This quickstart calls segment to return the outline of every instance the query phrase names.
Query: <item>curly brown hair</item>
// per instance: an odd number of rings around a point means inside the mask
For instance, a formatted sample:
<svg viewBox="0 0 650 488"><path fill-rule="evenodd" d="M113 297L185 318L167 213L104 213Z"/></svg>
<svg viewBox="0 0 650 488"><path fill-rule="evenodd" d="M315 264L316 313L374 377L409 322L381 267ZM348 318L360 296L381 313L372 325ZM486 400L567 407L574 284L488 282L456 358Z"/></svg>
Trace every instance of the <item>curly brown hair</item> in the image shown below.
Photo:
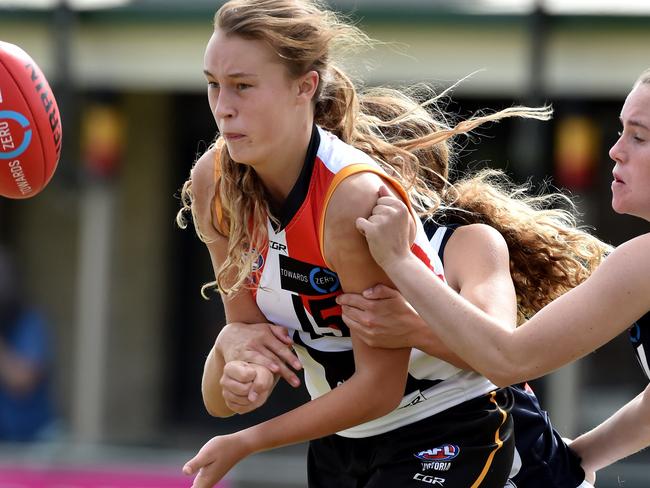
<svg viewBox="0 0 650 488"><path fill-rule="evenodd" d="M488 169L462 179L446 188L442 197L445 207L431 214L434 219L439 212L444 212L444 218L465 224L480 223L487 224L500 232L508 245L511 274L516 291L518 307L518 322L522 323L554 299L578 285L591 274L612 248L577 225L576 208L570 198L560 193L531 195L530 184L515 186L502 171Z"/></svg>

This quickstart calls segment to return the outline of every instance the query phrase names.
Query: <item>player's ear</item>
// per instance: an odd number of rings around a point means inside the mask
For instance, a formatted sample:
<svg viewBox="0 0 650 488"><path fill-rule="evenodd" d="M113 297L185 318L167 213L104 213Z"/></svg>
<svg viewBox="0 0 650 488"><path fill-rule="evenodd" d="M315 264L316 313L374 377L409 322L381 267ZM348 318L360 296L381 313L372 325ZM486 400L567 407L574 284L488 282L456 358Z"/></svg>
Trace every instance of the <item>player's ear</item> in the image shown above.
<svg viewBox="0 0 650 488"><path fill-rule="evenodd" d="M306 73L298 78L297 82L298 94L299 97L306 102L311 102L315 94L318 87L320 78L318 72L311 70Z"/></svg>

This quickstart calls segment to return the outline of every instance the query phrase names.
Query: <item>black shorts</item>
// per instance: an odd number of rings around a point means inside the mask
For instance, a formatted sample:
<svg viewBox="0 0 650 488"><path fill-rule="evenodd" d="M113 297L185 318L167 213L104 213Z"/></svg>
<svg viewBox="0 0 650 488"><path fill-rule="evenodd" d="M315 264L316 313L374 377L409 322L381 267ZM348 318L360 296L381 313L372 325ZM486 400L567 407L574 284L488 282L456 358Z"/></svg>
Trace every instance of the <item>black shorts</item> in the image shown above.
<svg viewBox="0 0 650 488"><path fill-rule="evenodd" d="M581 466L581 459L565 443L558 432L554 429L546 412L542 410L536 397L530 388L526 384L514 385L509 388L513 392L514 403L511 413L514 422L515 442L517 452L513 468L515 472L511 480L510 487L523 488L577 488L584 480L584 472Z"/></svg>
<svg viewBox="0 0 650 488"><path fill-rule="evenodd" d="M363 438L349 438L333 435L310 442L308 461L308 487L313 488L425 488L430 487L459 488L503 488L508 478L513 460L514 447L513 424L510 412L512 405L512 393L506 388L468 401L425 419L380 435Z"/></svg>

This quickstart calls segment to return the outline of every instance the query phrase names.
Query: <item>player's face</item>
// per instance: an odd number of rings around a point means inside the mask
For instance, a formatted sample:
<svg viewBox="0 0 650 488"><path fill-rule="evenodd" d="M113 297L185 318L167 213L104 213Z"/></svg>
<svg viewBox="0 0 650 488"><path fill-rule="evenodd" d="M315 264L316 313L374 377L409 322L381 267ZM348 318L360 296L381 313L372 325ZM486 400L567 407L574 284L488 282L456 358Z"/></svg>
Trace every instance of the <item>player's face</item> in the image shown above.
<svg viewBox="0 0 650 488"><path fill-rule="evenodd" d="M618 213L630 214L650 220L650 85L642 84L632 90L628 96L623 106L620 117L623 127L618 140L610 150L609 155L616 163L613 170L614 180L612 184L612 207Z"/></svg>
<svg viewBox="0 0 650 488"><path fill-rule="evenodd" d="M262 41L245 39L236 35L229 35L216 28L207 46L204 58L204 70L208 83L208 97L210 107L220 132L224 139L231 157L237 162L256 166L272 160L274 154L282 154L282 149L295 131L296 110L295 83L289 76L287 69L269 45Z"/></svg>

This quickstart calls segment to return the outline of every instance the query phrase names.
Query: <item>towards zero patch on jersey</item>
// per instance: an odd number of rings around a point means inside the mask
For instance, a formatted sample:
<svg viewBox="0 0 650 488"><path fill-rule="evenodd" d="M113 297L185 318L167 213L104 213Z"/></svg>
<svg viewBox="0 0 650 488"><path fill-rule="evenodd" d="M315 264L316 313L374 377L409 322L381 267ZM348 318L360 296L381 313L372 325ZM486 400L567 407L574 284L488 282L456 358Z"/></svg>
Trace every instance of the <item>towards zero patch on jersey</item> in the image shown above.
<svg viewBox="0 0 650 488"><path fill-rule="evenodd" d="M340 284L338 276L334 272L327 268L303 262L285 255L279 255L280 277L280 281L282 289L299 294L311 296L316 295L324 295L336 292L340 289Z"/></svg>

